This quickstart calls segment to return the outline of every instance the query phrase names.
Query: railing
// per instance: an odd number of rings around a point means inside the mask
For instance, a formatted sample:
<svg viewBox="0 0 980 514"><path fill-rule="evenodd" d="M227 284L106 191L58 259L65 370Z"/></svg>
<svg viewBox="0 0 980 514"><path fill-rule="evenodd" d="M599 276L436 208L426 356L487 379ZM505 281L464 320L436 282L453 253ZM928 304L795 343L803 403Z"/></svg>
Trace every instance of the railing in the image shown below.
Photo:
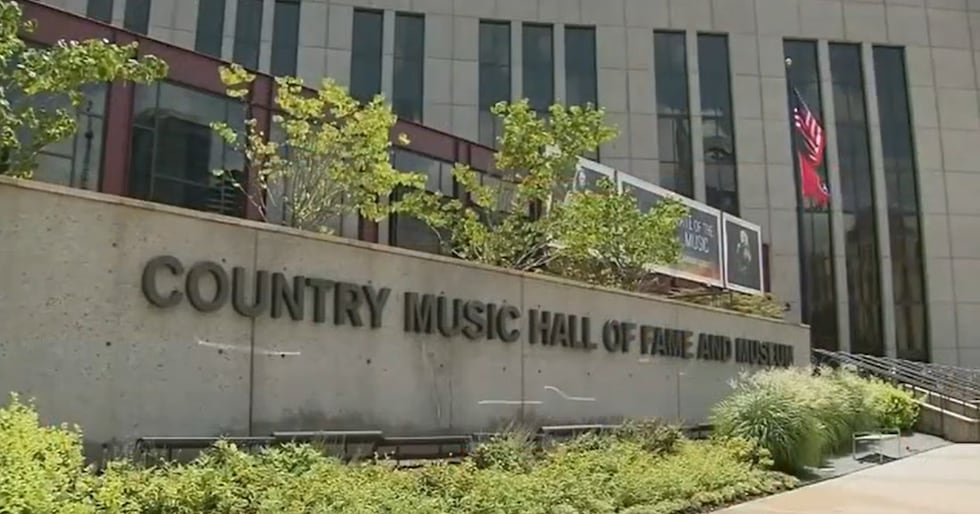
<svg viewBox="0 0 980 514"><path fill-rule="evenodd" d="M914 389L924 391L976 406L980 403L980 377L976 371L948 366L942 366L887 357L881 357L813 349L813 359L816 364L845 365L853 366L860 373L872 376Z"/></svg>
<svg viewBox="0 0 980 514"><path fill-rule="evenodd" d="M343 461L376 457L387 459L399 467L412 466L422 461L459 459L468 455L481 443L502 435L495 432L425 436L386 436L380 431L321 431L275 432L268 436L228 437L142 437L137 440L135 446L135 460L147 463L155 456L171 461L187 450L197 453L223 440L246 450L278 446L291 443L302 443L335 448ZM534 444L541 447L589 433L609 433L622 425L583 424L577 425L543 426L532 437ZM681 427L686 437L693 439L704 439L711 433L712 427L706 424Z"/></svg>

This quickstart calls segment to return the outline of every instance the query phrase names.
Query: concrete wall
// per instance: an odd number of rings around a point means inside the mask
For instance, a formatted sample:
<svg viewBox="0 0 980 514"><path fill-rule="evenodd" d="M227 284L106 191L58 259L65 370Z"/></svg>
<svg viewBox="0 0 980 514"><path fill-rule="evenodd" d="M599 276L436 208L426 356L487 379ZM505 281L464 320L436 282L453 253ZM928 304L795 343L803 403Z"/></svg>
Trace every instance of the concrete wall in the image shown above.
<svg viewBox="0 0 980 514"><path fill-rule="evenodd" d="M264 434L274 429L376 428L403 433L489 430L509 421L569 423L637 415L699 422L729 389L728 382L748 365L642 354L637 340L628 352L607 352L599 338L603 321L610 319L792 345L797 364L809 362L807 328L536 276L513 273L442 258L47 185L0 179L0 394L15 390L36 398L45 420L82 424L91 443L130 439L142 435ZM147 262L158 255L174 255L187 266L206 259L229 269L234 266L392 288L379 328L313 322L309 297L305 320L241 317L229 305L208 314L195 311L186 299L170 309L153 306L141 292L141 275ZM408 291L515 305L523 312L521 337L513 343L404 332L402 295ZM530 344L527 323L530 309L544 309L591 317L595 350ZM164 272L154 278L163 293L183 283Z"/></svg>

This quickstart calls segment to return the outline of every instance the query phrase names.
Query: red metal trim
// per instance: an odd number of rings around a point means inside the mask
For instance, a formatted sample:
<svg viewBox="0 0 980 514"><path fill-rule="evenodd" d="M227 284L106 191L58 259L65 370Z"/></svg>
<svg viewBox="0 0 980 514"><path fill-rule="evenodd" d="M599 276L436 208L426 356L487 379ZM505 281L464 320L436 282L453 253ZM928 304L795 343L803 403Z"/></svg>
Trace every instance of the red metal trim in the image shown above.
<svg viewBox="0 0 980 514"><path fill-rule="evenodd" d="M129 193L129 174L133 126L135 87L133 83L115 82L109 86L106 106L104 151L100 191L126 197ZM125 33L116 33L114 42L118 44L127 44L133 41L133 37Z"/></svg>
<svg viewBox="0 0 980 514"><path fill-rule="evenodd" d="M115 35L118 30L108 25L49 6L31 1L20 1L24 15L24 19L35 21L37 25L33 33L23 35L26 40L52 45L61 40L74 40L97 39L115 40Z"/></svg>

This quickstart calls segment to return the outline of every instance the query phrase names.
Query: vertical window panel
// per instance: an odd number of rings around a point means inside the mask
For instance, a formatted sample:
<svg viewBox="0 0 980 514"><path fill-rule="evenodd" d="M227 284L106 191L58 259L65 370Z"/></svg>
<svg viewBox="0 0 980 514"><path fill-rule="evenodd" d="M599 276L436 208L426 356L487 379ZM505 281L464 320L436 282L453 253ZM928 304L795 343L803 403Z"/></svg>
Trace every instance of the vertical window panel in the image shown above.
<svg viewBox="0 0 980 514"><path fill-rule="evenodd" d="M892 255L892 265L897 353L899 358L925 361L930 358L930 346L928 338L922 241L914 142L910 121L910 112L904 50L900 48L879 46L873 48L881 137L888 204L889 238Z"/></svg>
<svg viewBox="0 0 980 514"><path fill-rule="evenodd" d="M835 119L844 229L851 350L857 354L885 355L881 314L880 273L871 160L870 156L861 48L858 44L833 44L829 45L830 65L834 99Z"/></svg>
<svg viewBox="0 0 980 514"><path fill-rule="evenodd" d="M588 104L597 105L596 35L594 27L565 27L565 34L566 104L584 106Z"/></svg>
<svg viewBox="0 0 980 514"><path fill-rule="evenodd" d="M376 94L380 94L381 88L382 50L383 26L383 13L379 11L362 10L358 9L354 11L351 65L350 92L352 96L362 103L370 102Z"/></svg>
<svg viewBox="0 0 980 514"><path fill-rule="evenodd" d="M88 0L86 11L86 16L93 19L106 23L111 23L113 12L113 0Z"/></svg>
<svg viewBox="0 0 980 514"><path fill-rule="evenodd" d="M38 95L32 97L29 102L37 109L51 110L61 108L75 111L78 130L71 136L46 146L39 151L37 159L37 166L33 176L35 180L90 190L98 190L99 186L104 140L107 86L102 84L83 86L84 99L77 109L71 107L68 98L62 96ZM30 139L30 134L18 134L19 139L25 143ZM20 94L14 93L11 99L16 99Z"/></svg>
<svg viewBox="0 0 980 514"><path fill-rule="evenodd" d="M570 106L576 105L584 107L588 105L598 106L597 83L596 40L595 27L565 27L565 34L566 104ZM584 157L599 161L598 149Z"/></svg>
<svg viewBox="0 0 980 514"><path fill-rule="evenodd" d="M553 27L549 25L529 24L525 23L522 30L523 60L523 96L528 99L530 107L541 115L546 115L550 107L554 102L554 58Z"/></svg>
<svg viewBox="0 0 980 514"><path fill-rule="evenodd" d="M393 168L406 172L421 173L426 176L426 191L441 193L445 198L452 198L454 194L454 184L452 174L452 167L450 163L440 161L400 148L393 151L392 160ZM401 214L397 214L391 217L389 236L389 244L394 246L438 254L443 252L442 243L438 234L422 220ZM396 199L399 193L395 193Z"/></svg>
<svg viewBox="0 0 980 514"><path fill-rule="evenodd" d="M124 15L124 27L128 30L142 34L147 34L149 26L150 8L150 0L126 0Z"/></svg>
<svg viewBox="0 0 980 514"><path fill-rule="evenodd" d="M225 9L225 0L199 0L196 28L195 43L194 51L218 58L221 58Z"/></svg>
<svg viewBox="0 0 980 514"><path fill-rule="evenodd" d="M658 32L654 34L656 96L660 161L660 185L685 196L694 198L693 172L686 47L685 33L679 32Z"/></svg>
<svg viewBox="0 0 980 514"><path fill-rule="evenodd" d="M829 208L812 206L808 200L803 200L805 204L801 228L802 251L801 290L806 293L803 303L804 309L802 313L803 321L811 326L811 343L814 348L833 350L839 349L838 322L836 311L836 291L834 273L834 257ZM784 42L784 56L793 60L788 72L793 86L798 90L810 109L824 123L816 42L788 40ZM819 171L823 179L827 182L826 167L824 163ZM796 175L800 172L794 155L794 167L790 171ZM796 141L797 136L794 130L790 135ZM790 130L790 120L786 119L787 130ZM833 187L828 181L828 187Z"/></svg>
<svg viewBox="0 0 980 514"><path fill-rule="evenodd" d="M394 113L404 119L421 122L423 118L424 56L424 50L425 24L423 15L397 13L395 21L395 37L392 104Z"/></svg>
<svg viewBox="0 0 980 514"><path fill-rule="evenodd" d="M258 69L259 61L262 20L263 14L263 0L238 0L234 39L233 60L243 66L254 70Z"/></svg>
<svg viewBox="0 0 980 514"><path fill-rule="evenodd" d="M480 21L479 33L479 142L488 146L496 146L497 138L502 135L502 121L490 111L497 102L511 101L511 31L509 22Z"/></svg>
<svg viewBox="0 0 980 514"><path fill-rule="evenodd" d="M737 216L739 212L737 175L734 134L734 120L731 91L728 41L726 35L700 34L698 38L698 59L706 188L706 198L708 205Z"/></svg>
<svg viewBox="0 0 980 514"><path fill-rule="evenodd" d="M276 0L275 4L274 15L273 39L271 49L270 72L276 76L296 76L300 8L300 0Z"/></svg>

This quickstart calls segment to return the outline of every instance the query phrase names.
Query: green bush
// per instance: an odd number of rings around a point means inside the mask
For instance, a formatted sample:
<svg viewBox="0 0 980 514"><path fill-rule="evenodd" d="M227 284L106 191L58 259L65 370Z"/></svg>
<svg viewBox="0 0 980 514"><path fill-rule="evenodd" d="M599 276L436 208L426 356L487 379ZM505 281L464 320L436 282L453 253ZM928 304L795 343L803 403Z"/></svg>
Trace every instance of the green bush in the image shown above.
<svg viewBox="0 0 980 514"><path fill-rule="evenodd" d="M533 459L536 446L533 440L533 434L525 430L513 429L499 435L495 435L488 441L478 444L471 453L472 460L479 469L500 469L504 471L526 471L530 466Z"/></svg>
<svg viewBox="0 0 980 514"><path fill-rule="evenodd" d="M65 426L55 427L42 427L32 404L22 403L16 395L12 395L10 403L6 408L0 409L0 512L7 513L56 514L70 514L91 512L84 501L88 493L91 476L84 469L80 431Z"/></svg>
<svg viewBox="0 0 980 514"><path fill-rule="evenodd" d="M881 428L899 428L906 430L913 426L918 416L918 405L913 395L884 382L862 378L850 371L821 368L770 369L740 379L733 395L715 407L713 415L716 433L721 436L736 436L753 440L770 452L775 468L796 474L820 463L828 456L848 447L855 432Z"/></svg>
<svg viewBox="0 0 980 514"><path fill-rule="evenodd" d="M889 429L894 428L904 431L911 430L919 418L920 412L920 406L915 397L909 392L882 381L868 381L869 396L869 408L877 428Z"/></svg>
<svg viewBox="0 0 980 514"><path fill-rule="evenodd" d="M679 427L667 424L659 420L653 419L646 420L628 420L616 429L614 433L620 440L636 441L647 451L656 455L673 453L679 442L685 437Z"/></svg>
<svg viewBox="0 0 980 514"><path fill-rule="evenodd" d="M307 514L417 513L422 514L608 514L614 512L677 514L695 512L794 487L796 479L768 470L768 453L751 441L733 438L688 442L673 428L654 421L632 423L610 434L585 436L542 452L531 451L527 433L509 434L482 445L475 456L457 465L434 464L411 470L397 470L380 461L347 465L308 446L283 446L249 453L222 442L190 463L143 468L128 462L114 462L99 476L82 466L80 434L74 429L41 427L31 406L15 402L0 411L0 510L5 514Z"/></svg>

